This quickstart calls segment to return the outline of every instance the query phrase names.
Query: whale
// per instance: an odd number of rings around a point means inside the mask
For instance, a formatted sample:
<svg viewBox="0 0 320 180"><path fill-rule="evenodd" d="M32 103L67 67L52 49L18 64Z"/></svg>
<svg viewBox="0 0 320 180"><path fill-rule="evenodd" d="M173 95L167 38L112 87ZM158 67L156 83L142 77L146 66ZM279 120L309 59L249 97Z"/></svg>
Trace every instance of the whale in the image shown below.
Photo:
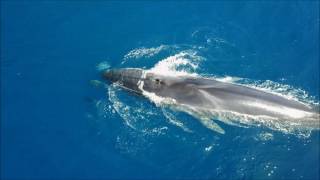
<svg viewBox="0 0 320 180"><path fill-rule="evenodd" d="M200 120L200 122L208 128L223 135L225 131L215 120L220 120L228 124L233 124L235 119L242 117L247 121L258 119L266 123L284 123L287 125L297 126L312 129L319 129L320 123L320 119L318 107L314 107L296 100L287 98L284 96L235 83L230 83L224 82L211 78L184 75L174 76L146 70L138 68L122 68L118 69L110 69L102 72L102 78L112 83L116 83L121 87L137 94L149 97L151 96L163 99L175 109L184 111Z"/></svg>

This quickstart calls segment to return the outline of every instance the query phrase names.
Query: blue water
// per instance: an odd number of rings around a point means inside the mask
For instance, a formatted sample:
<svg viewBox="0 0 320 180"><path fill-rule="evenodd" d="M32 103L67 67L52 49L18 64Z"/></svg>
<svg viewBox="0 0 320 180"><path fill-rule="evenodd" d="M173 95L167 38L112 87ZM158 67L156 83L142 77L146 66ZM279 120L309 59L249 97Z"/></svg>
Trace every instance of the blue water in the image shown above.
<svg viewBox="0 0 320 180"><path fill-rule="evenodd" d="M266 126L256 126L242 127L218 123L227 133L223 135L213 132L204 127L194 118L186 114L169 110L172 116L181 120L192 133L170 122L164 114L162 109L147 99L121 90L114 91L119 99L110 99L107 87L96 87L89 82L95 79L101 80L96 66L101 62L114 67L130 67L151 68L158 62L180 52L191 50L201 57L207 59L194 72L204 75L242 77L254 82L268 80L304 90L315 102L319 101L319 1L299 2L216 2L142 2L73 1L69 2L1 1L1 179L55 179L59 178L70 179L86 178L91 179L164 179L168 178L185 179L319 179L319 130L314 130L302 136L297 132L286 132L280 129L271 129ZM162 46L168 47L152 55L146 53L136 57L127 55L133 50L157 48ZM127 111L116 109L116 103L130 107Z"/></svg>

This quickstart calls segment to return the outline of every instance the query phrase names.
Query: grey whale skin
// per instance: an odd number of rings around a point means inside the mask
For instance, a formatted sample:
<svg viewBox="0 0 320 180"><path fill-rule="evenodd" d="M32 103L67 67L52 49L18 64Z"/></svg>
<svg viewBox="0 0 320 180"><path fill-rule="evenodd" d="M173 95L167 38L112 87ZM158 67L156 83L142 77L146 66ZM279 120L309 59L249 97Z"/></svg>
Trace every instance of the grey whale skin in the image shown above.
<svg viewBox="0 0 320 180"><path fill-rule="evenodd" d="M297 101L288 99L281 96L262 91L252 88L236 84L222 82L212 79L198 77L182 76L174 77L163 74L157 74L136 68L125 68L121 69L114 69L103 71L103 78L113 82L117 82L124 88L135 92L139 94L143 94L143 91L154 93L158 96L167 98L171 98L175 100L176 104L192 107L192 109L230 111L242 114L256 116L268 117L279 120L295 121L300 123L303 127L319 129L319 113L317 110ZM212 129L220 131L221 133L225 132L216 125L211 124ZM203 124L208 125L209 121L200 117ZM143 86L141 88L141 82L143 82Z"/></svg>

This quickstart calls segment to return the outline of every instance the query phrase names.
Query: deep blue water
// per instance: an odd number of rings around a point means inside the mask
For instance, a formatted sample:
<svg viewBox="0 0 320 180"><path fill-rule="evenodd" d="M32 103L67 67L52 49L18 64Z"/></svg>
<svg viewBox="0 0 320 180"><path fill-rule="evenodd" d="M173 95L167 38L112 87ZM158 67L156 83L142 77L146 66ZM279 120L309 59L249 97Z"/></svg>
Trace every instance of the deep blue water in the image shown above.
<svg viewBox="0 0 320 180"><path fill-rule="evenodd" d="M142 129L167 127L163 133L149 135L131 128L126 125L120 115L111 110L101 110L96 102L102 102L109 108L107 89L95 87L88 82L93 79L100 79L96 66L103 61L114 67L134 66L147 68L181 49L168 50L152 58L152 62L142 58L137 62L122 64L125 55L132 50L143 47L148 48L164 45L177 46L184 50L194 46L204 47L205 51L200 52L207 60L197 73L243 77L254 80L269 80L305 90L311 96L319 102L319 1L302 2L214 2L118 2L96 1L47 2L1 1L1 179L54 179L58 178L123 179L163 179L167 178L214 179L319 179L319 130L315 130L307 137L301 137L294 133L272 130L267 127L252 127L246 128L219 123L226 131L225 135L214 133L203 127L193 118L185 114L178 114L194 132L189 133L169 123L156 106L144 98L120 91L118 95L134 108L137 103L143 103L142 107L160 114L152 119L138 119L136 115L128 113L131 118L137 119L136 125Z"/></svg>

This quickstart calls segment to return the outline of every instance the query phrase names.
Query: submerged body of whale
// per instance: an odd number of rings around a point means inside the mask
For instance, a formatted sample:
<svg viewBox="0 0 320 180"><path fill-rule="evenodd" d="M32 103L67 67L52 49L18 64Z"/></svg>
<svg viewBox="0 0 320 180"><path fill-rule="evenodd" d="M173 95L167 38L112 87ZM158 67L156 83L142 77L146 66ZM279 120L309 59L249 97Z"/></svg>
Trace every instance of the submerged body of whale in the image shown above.
<svg viewBox="0 0 320 180"><path fill-rule="evenodd" d="M224 133L224 130L217 125L212 119L211 115L221 119L226 119L235 118L241 116L247 119L255 119L259 118L265 121L283 121L304 127L314 129L319 129L319 113L315 109L295 100L288 99L284 97L274 94L237 84L221 82L213 79L199 77L181 76L174 77L161 74L154 73L140 69L128 68L123 69L116 69L105 71L102 76L112 82L118 82L122 87L144 95L155 95L160 98L171 99L174 103L176 108L183 110L200 119L205 126L220 133ZM232 121L223 121L227 123Z"/></svg>

